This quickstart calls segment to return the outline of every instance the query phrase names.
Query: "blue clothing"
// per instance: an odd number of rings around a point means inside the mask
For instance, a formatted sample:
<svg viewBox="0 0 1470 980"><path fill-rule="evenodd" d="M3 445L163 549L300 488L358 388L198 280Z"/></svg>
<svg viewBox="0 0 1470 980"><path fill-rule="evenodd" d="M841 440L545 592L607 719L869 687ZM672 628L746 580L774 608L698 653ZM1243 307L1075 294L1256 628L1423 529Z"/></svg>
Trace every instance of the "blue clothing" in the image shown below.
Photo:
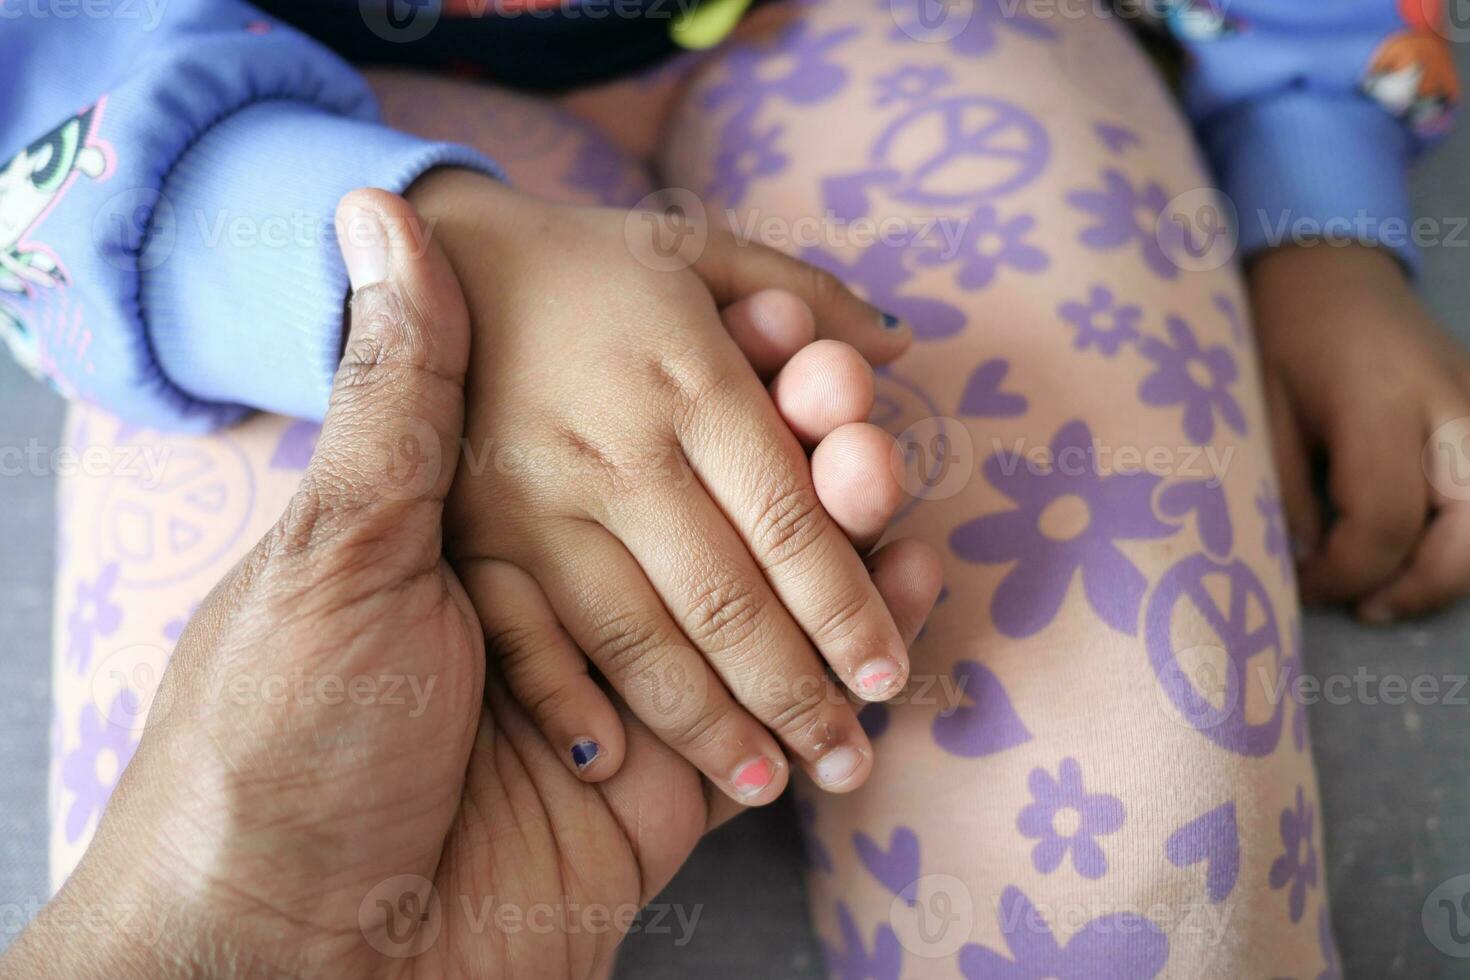
<svg viewBox="0 0 1470 980"><path fill-rule="evenodd" d="M1241 248L1249 255L1298 235L1359 240L1391 249L1413 270L1419 256L1410 235L1406 177L1409 163L1423 145L1446 131L1459 90L1447 41L1436 32L1443 22L1428 20L1437 0L1228 0L1172 0L1169 27L1186 50L1185 98L1190 117L1225 194L1237 209Z"/></svg>
<svg viewBox="0 0 1470 980"><path fill-rule="evenodd" d="M341 345L347 278L333 238L332 219L338 199L353 187L378 186L398 193L433 166L458 165L498 176L495 163L464 147L421 140L381 125L367 83L338 53L243 0L115 0L107 17L79 16L75 0L0 0L0 85L13 96L0 123L0 332L20 361L73 397L85 399L137 424L182 431L209 431L257 408L317 420L323 416ZM1445 128L1456 94L1447 46L1423 19L1434 0L1233 0L1221 10L1213 0L1167 0L1168 24L1189 57L1185 99L1207 153L1238 210L1243 246L1253 252L1313 226L1391 248L1413 266L1404 178L1413 153ZM328 39L332 15L356 29L366 22L357 2L297 0L272 6ZM399 19L379 29L406 32L385 49L411 60L412 23ZM442 0L395 0L438 13ZM491 15L478 20L486 33L507 26ZM459 20L456 44L472 50Z"/></svg>

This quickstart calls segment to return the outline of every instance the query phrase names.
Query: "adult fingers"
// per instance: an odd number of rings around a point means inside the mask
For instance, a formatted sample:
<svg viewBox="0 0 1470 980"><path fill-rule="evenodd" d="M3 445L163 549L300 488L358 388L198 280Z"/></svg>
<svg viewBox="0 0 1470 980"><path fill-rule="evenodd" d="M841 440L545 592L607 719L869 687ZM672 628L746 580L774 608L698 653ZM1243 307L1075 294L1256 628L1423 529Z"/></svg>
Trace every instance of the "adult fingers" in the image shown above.
<svg viewBox="0 0 1470 980"><path fill-rule="evenodd" d="M846 424L833 432L816 448L811 461L813 483L822 506L860 551L867 551L880 539L904 500L904 492L890 460L894 451L894 438L884 429L864 422Z"/></svg>
<svg viewBox="0 0 1470 980"><path fill-rule="evenodd" d="M870 556L868 563L875 585L891 611L906 644L912 645L931 613L943 587L943 566L939 555L933 546L915 539L899 539L885 545Z"/></svg>
<svg viewBox="0 0 1470 980"><path fill-rule="evenodd" d="M870 367L853 347L833 340L820 340L796 352L781 369L770 387L771 396L782 418L804 446L813 447L842 425L867 419L872 411L875 397L874 378Z"/></svg>
<svg viewBox="0 0 1470 980"><path fill-rule="evenodd" d="M469 355L469 319L458 281L444 256L426 234L412 208L403 199L382 191L366 190L347 194L337 209L338 237L352 287L349 334L316 452L290 508L287 525L300 544L314 537L346 535L345 541L373 543L376 564L394 569L428 567L440 561L442 505L453 479L464 414L463 383Z"/></svg>
<svg viewBox="0 0 1470 980"><path fill-rule="evenodd" d="M767 289L738 300L721 311L721 317L728 332L762 380L770 380L796 354L816 339L816 326L810 309L802 299L789 292L778 289Z"/></svg>

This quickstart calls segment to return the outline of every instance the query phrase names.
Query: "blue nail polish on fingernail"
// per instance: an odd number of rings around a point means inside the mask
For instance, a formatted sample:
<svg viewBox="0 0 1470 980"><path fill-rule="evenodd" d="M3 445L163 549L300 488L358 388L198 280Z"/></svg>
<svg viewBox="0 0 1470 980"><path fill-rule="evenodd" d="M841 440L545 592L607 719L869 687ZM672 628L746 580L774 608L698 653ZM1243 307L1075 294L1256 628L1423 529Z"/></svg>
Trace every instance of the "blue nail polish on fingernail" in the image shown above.
<svg viewBox="0 0 1470 980"><path fill-rule="evenodd" d="M890 331L899 329L902 325L902 321L897 317L888 313L881 313L883 328Z"/></svg>
<svg viewBox="0 0 1470 980"><path fill-rule="evenodd" d="M578 771L584 770L596 761L600 753L600 746L596 741L589 739L579 739L571 748L572 759Z"/></svg>

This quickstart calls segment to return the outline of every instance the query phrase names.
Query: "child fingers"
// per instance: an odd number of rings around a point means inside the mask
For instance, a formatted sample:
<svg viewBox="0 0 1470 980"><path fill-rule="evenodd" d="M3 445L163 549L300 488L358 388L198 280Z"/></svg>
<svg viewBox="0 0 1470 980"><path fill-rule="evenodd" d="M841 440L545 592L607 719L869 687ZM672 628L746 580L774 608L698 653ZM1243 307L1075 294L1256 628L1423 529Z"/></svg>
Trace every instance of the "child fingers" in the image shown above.
<svg viewBox="0 0 1470 980"><path fill-rule="evenodd" d="M818 445L812 456L812 478L819 500L828 513L860 551L865 551L877 543L904 500L904 491L890 462L895 451L895 440L886 430L865 422L855 422L844 425L832 432Z"/></svg>
<svg viewBox="0 0 1470 980"><path fill-rule="evenodd" d="M1447 607L1470 591L1470 503L1454 502L1437 513L1415 551L1408 568L1389 585L1361 603L1357 610L1360 620L1371 625L1385 625L1397 620L1428 614Z"/></svg>
<svg viewBox="0 0 1470 980"><path fill-rule="evenodd" d="M1405 569L1389 584L1358 604L1357 613L1362 622L1382 626L1396 620L1429 614L1445 608L1470 592L1470 502L1459 492L1464 482L1459 470L1461 456L1458 451L1442 452L1441 431L1446 422L1466 416L1466 403L1457 397L1426 419L1426 428L1434 433L1420 457L1434 514Z"/></svg>
<svg viewBox="0 0 1470 980"><path fill-rule="evenodd" d="M875 393L873 371L855 349L845 343L822 339L796 352L779 372L770 388L771 395L782 418L806 448L813 447L841 425L867 420L873 408Z"/></svg>
<svg viewBox="0 0 1470 980"><path fill-rule="evenodd" d="M804 631L777 597L724 514L696 483L675 492L657 486L612 508L608 528L621 539L653 585L673 619L738 702L774 735L822 788L834 792L851 791L863 782L870 767L871 747L850 703L830 677ZM840 674L847 665L833 665Z"/></svg>
<svg viewBox="0 0 1470 980"><path fill-rule="evenodd" d="M664 742L733 799L745 805L762 805L778 798L787 781L789 767L772 733L740 706L675 624L636 560L618 540L602 527L585 522L565 537L554 565L538 576L555 611L571 636L640 720Z"/></svg>
<svg viewBox="0 0 1470 980"><path fill-rule="evenodd" d="M1337 516L1320 547L1300 564L1300 579L1303 595L1315 602L1337 603L1357 599L1384 586L1408 559L1420 537L1428 514L1427 488L1420 464L1422 420L1408 409L1367 419L1346 411L1335 418L1327 439L1329 458L1329 491Z"/></svg>
<svg viewBox="0 0 1470 980"><path fill-rule="evenodd" d="M766 289L739 300L722 310L721 317L726 329L762 380L770 380L796 354L815 340L816 328L810 308L796 295L780 289Z"/></svg>
<svg viewBox="0 0 1470 980"><path fill-rule="evenodd" d="M910 346L913 337L910 328L859 298L835 275L761 244L740 241L726 231L712 231L707 246L693 267L722 308L763 289L778 288L798 295L810 308L815 318L818 337L844 341L859 351L874 366L892 362Z"/></svg>
<svg viewBox="0 0 1470 980"><path fill-rule="evenodd" d="M571 772L586 782L599 782L619 771L625 750L624 729L615 707L587 670L587 659L561 625L540 587L526 572L506 562L490 560L466 565L460 574L484 627L488 655L494 658L511 693L531 717Z"/></svg>
<svg viewBox="0 0 1470 980"><path fill-rule="evenodd" d="M778 599L839 678L864 700L883 700L902 688L908 664L907 650L852 544L823 507L811 478L809 461L757 379L732 361L740 356L731 344L728 357L711 370L719 385L706 381L697 392L703 411L678 413L674 429L683 455L713 504L722 512ZM730 425L730 418L741 418L740 426Z"/></svg>

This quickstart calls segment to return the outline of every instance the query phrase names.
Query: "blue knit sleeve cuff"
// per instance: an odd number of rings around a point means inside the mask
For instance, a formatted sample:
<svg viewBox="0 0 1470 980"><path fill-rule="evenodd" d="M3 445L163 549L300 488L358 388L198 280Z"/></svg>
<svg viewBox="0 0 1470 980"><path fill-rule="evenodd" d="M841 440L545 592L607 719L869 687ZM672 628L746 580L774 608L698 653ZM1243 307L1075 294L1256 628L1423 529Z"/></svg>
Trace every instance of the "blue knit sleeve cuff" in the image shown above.
<svg viewBox="0 0 1470 980"><path fill-rule="evenodd" d="M1277 246L1316 241L1353 241L1382 247L1394 253L1412 274L1417 274L1420 257L1407 189L1407 175L1413 141L1402 125L1377 105L1354 94L1333 95L1301 89L1236 107L1202 127L1202 137L1223 189L1237 208L1241 251L1247 256Z"/></svg>
<svg viewBox="0 0 1470 980"><path fill-rule="evenodd" d="M177 390L196 400L319 420L326 412L332 380L341 354L348 278L336 244L333 220L339 199L354 188L376 187L400 194L428 169L455 165L502 177L494 162L462 146L428 142L372 122L337 115L300 101L269 100L250 104L215 123L189 147L165 177L153 216L149 263L140 273L140 312L157 366Z"/></svg>

